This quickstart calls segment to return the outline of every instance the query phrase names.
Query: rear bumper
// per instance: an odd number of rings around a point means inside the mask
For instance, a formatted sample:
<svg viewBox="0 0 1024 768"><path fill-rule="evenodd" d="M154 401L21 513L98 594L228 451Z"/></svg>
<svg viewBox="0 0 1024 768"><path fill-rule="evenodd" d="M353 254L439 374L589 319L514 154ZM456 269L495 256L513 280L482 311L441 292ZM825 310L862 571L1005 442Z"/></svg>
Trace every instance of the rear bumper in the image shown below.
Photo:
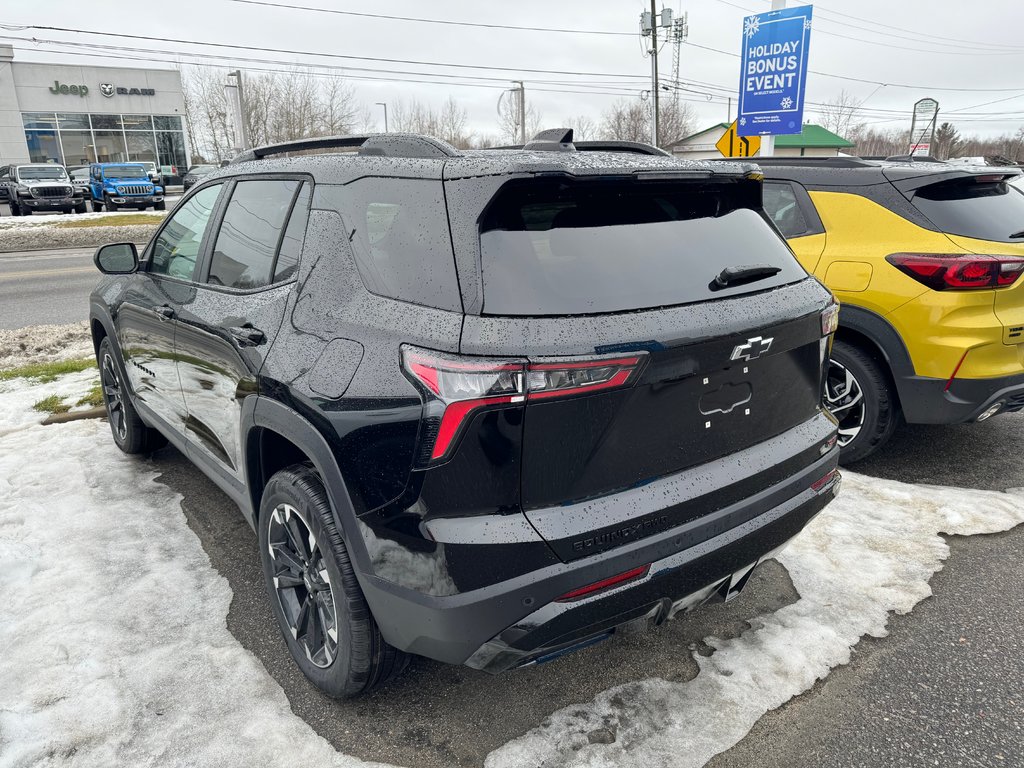
<svg viewBox="0 0 1024 768"><path fill-rule="evenodd" d="M904 378L900 383L901 403L906 421L910 423L945 424L972 422L994 405L1000 404L999 413L1024 410L1024 374L1011 376L980 379L954 379L947 390L945 380L917 376Z"/></svg>
<svg viewBox="0 0 1024 768"><path fill-rule="evenodd" d="M491 586L452 596L425 595L370 575L360 580L367 600L388 642L400 649L450 663L463 663L492 673L533 663L600 639L624 625L659 622L682 610L687 610L718 595L727 597L741 589L754 565L794 537L834 497L837 485L814 491L810 485L837 467L839 450L835 449L785 480L746 499L672 529L572 562L555 564ZM644 579L575 602L559 603L556 599L574 589L650 563L650 569Z"/></svg>

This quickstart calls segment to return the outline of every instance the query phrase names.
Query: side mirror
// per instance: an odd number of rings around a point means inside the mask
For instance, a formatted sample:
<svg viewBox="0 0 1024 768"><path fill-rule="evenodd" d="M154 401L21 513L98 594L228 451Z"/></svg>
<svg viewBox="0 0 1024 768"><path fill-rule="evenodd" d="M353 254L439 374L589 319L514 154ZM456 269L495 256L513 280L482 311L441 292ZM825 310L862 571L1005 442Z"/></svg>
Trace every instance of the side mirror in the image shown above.
<svg viewBox="0 0 1024 768"><path fill-rule="evenodd" d="M99 271L107 275L130 274L137 271L139 264L137 249L133 243L117 243L100 246L94 256L94 262Z"/></svg>

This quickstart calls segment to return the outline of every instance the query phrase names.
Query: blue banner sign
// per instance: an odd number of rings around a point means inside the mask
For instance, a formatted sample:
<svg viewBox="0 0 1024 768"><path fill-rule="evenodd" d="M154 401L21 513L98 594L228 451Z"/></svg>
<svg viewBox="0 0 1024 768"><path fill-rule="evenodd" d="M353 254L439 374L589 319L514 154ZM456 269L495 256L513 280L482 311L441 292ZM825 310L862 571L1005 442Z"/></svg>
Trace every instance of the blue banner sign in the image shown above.
<svg viewBox="0 0 1024 768"><path fill-rule="evenodd" d="M801 133L812 13L812 6L800 6L794 8L775 10L744 18L742 60L739 96L738 134L742 136L796 134Z"/></svg>

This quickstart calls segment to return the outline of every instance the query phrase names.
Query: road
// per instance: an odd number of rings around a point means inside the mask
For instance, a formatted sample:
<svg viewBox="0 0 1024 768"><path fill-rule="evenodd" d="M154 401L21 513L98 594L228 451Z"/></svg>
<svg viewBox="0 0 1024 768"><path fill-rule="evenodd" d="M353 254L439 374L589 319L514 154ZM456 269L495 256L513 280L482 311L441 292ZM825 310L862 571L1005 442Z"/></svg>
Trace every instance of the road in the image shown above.
<svg viewBox="0 0 1024 768"><path fill-rule="evenodd" d="M710 762L710 768L775 768L1024 765L1024 737L1024 643L1019 629L1024 623L1020 568L1024 553L1024 526L1002 534L950 539L952 555L931 583L935 595L904 616L890 617L890 637L860 641L848 666L836 669L810 692L765 715L743 741ZM654 677L685 682L698 671L687 649L711 634L728 638L746 630L749 621L799 598L783 567L771 561L760 569L737 601L708 607L646 634L623 637L568 656L551 664L494 677L417 658L405 675L389 687L354 702L335 702L315 692L292 664L269 609L260 570L255 536L231 502L173 449L164 449L153 458L162 481L183 495L183 510L216 569L229 581L234 597L228 616L229 630L264 664L286 692L293 710L339 750L357 757L409 766L479 766L490 751L532 728L557 709L584 701L617 684ZM888 448L856 468L860 472L898 480L998 490L1024 486L1024 415L1014 413L978 425L909 427L898 433Z"/></svg>
<svg viewBox="0 0 1024 768"><path fill-rule="evenodd" d="M88 296L100 276L92 262L94 248L81 248L17 253L0 254L0 329L11 329L44 324L64 324L85 320L88 316Z"/></svg>

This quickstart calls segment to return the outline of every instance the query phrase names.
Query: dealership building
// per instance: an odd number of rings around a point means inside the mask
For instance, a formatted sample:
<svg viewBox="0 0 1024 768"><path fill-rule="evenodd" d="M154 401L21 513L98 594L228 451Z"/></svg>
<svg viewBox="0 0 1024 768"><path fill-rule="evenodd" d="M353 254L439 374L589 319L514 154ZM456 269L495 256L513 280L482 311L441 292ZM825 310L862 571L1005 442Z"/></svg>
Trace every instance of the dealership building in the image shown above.
<svg viewBox="0 0 1024 768"><path fill-rule="evenodd" d="M15 61L12 46L0 44L0 165L23 162L52 162L73 166L97 162L147 161L187 168L189 155L184 116L184 98L179 71L169 69L144 69L87 66Z"/></svg>

